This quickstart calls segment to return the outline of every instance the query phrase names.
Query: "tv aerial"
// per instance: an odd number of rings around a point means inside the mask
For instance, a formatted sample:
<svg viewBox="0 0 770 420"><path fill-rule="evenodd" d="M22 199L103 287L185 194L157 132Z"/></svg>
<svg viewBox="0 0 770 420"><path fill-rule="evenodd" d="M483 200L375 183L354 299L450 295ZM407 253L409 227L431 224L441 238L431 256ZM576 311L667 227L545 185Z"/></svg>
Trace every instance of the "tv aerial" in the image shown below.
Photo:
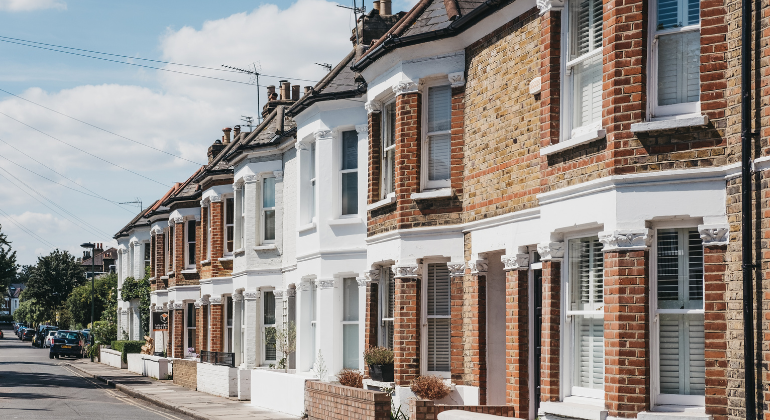
<svg viewBox="0 0 770 420"><path fill-rule="evenodd" d="M260 87L259 82L259 77L261 74L261 64L257 63L252 63L250 67L245 69L226 65L220 65L223 67L239 72L250 75L250 79L249 83L257 86L259 92ZM258 121L262 120L261 119L261 112L262 112L259 98L261 94L257 93L258 109Z"/></svg>

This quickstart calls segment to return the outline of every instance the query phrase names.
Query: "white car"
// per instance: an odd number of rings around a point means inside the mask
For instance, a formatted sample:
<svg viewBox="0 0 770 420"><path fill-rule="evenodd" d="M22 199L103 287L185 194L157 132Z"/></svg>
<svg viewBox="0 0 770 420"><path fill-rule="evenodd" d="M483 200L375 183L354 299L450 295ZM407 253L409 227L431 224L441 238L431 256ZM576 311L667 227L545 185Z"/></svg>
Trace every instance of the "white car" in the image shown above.
<svg viewBox="0 0 770 420"><path fill-rule="evenodd" d="M44 347L48 348L52 346L52 341L58 331L49 331L49 332L45 339L44 346Z"/></svg>

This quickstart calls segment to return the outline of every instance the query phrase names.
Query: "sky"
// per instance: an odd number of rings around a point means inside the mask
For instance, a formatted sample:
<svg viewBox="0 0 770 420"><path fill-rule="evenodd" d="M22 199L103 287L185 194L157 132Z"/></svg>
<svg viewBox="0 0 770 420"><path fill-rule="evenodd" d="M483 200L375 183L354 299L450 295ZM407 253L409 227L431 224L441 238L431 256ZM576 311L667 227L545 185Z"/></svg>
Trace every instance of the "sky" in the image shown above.
<svg viewBox="0 0 770 420"><path fill-rule="evenodd" d="M0 226L17 252L18 264L33 264L56 248L83 255L79 244L90 241L116 246L112 238L139 210L138 204L118 204L140 200L145 207L163 195L174 183L186 180L206 159L207 147L222 135L222 128L242 124L241 116L257 117L257 94L265 102L265 88L258 89L250 76L221 70L223 65L245 68L256 66L263 75L259 85L277 84L282 78L305 87L322 78L327 71L316 63L337 64L351 49L352 12L329 0L275 1L223 0L216 1L140 0L125 2L86 0L0 0ZM393 2L393 11L408 10L417 0L399 0ZM371 10L371 0L364 5ZM191 73L208 78L177 73Z"/></svg>

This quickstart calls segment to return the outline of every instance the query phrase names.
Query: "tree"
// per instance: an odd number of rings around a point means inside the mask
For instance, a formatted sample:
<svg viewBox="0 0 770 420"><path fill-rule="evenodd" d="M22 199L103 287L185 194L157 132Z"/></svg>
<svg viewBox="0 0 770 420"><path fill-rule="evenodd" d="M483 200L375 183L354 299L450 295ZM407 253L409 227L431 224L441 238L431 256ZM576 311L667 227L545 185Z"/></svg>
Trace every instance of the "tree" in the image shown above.
<svg viewBox="0 0 770 420"><path fill-rule="evenodd" d="M13 316L16 321L25 323L29 326L37 325L50 319L51 311L37 304L37 302L33 299L25 299L20 302L19 306L13 315Z"/></svg>
<svg viewBox="0 0 770 420"><path fill-rule="evenodd" d="M21 265L17 271L16 276L15 283L23 284L27 284L32 273L35 267L34 265Z"/></svg>
<svg viewBox="0 0 770 420"><path fill-rule="evenodd" d="M82 285L75 287L67 299L66 304L66 308L71 315L73 323L85 325L91 322L91 287L90 282ZM94 284L94 311L97 318L103 313L108 305L111 293L117 284L117 274L111 273L96 278Z"/></svg>
<svg viewBox="0 0 770 420"><path fill-rule="evenodd" d="M139 299L139 307L142 331L149 332L149 323L150 293L151 289L149 279L149 266L146 270L144 279L137 279L130 277L124 279L121 290L121 298L125 303L135 299Z"/></svg>
<svg viewBox="0 0 770 420"><path fill-rule="evenodd" d="M8 241L7 237L2 231L2 227L0 224L0 296L5 296L8 287L12 281L16 280L17 271L16 256L16 252L12 250L10 241Z"/></svg>
<svg viewBox="0 0 770 420"><path fill-rule="evenodd" d="M37 265L33 270L27 283L27 287L23 294L25 299L33 299L41 310L45 310L49 318L53 318L52 314L63 305L74 288L85 283L84 273L80 265L73 256L66 251L56 249L47 256L38 257Z"/></svg>

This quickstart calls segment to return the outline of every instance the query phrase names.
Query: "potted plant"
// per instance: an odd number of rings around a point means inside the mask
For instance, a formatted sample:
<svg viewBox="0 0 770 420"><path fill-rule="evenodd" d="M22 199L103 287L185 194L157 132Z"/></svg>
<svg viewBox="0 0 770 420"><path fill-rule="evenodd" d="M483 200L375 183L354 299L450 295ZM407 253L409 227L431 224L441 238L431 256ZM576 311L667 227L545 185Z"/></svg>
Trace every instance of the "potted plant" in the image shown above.
<svg viewBox="0 0 770 420"><path fill-rule="evenodd" d="M363 354L365 363L368 365L370 378L376 381L383 382L394 382L394 354L392 350L385 347L369 347Z"/></svg>

